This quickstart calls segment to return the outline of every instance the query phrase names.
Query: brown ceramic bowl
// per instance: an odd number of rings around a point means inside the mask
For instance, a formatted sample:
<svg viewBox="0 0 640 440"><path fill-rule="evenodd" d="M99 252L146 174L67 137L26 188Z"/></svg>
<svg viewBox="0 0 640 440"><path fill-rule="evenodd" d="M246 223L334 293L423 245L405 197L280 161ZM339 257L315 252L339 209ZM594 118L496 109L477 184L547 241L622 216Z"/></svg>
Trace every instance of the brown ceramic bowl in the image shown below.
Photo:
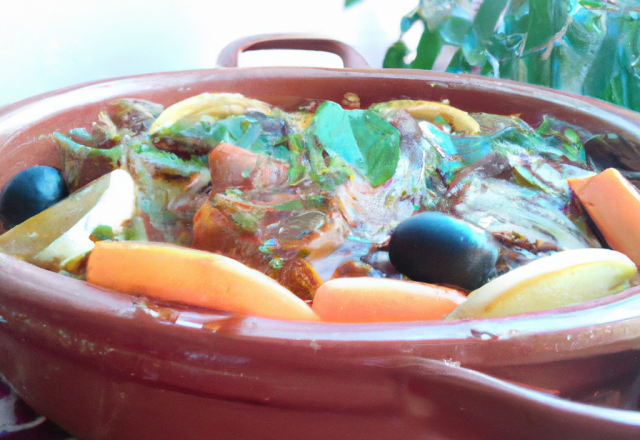
<svg viewBox="0 0 640 440"><path fill-rule="evenodd" d="M287 322L165 307L55 274L0 254L0 373L30 405L81 439L140 440L234 438L374 439L407 438L469 439L502 438L640 438L640 412L590 407L509 384L471 370L569 396L585 396L632 382L640 367L640 288L635 288L604 299L562 309L506 318L461 321L370 324L334 324ZM293 68L233 68L153 74L91 83L37 96L0 109L0 186L20 170L38 164L60 166L55 145L44 135L91 124L108 102L120 97L139 97L167 105L202 92L236 92L277 105L293 106L308 98L340 100L347 91L358 94L364 107L374 102L402 98L448 100L467 111L515 114L534 125L546 114L586 127L592 132L614 132L640 145L640 115L606 103L529 85L487 78L404 70ZM335 41L299 39L262 42L262 47L317 48L341 54L347 66L362 66L363 60ZM251 42L242 41L221 54L221 65L234 65L237 52L251 48ZM632 386L630 400L638 401Z"/></svg>

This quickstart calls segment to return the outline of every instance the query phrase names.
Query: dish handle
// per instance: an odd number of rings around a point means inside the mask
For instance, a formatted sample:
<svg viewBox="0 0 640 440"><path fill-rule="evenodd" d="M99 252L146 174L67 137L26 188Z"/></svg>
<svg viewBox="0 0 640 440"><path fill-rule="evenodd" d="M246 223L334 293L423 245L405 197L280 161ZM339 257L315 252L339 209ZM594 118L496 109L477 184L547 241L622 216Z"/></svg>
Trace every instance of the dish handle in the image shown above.
<svg viewBox="0 0 640 440"><path fill-rule="evenodd" d="M328 52L338 55L342 60L345 68L369 68L371 67L366 60L357 50L345 43L332 39L324 37L302 34L262 34L239 39L232 42L225 47L220 53L217 60L217 65L220 67L231 68L238 67L238 55L243 52L255 50L274 49L288 49L318 51Z"/></svg>
<svg viewBox="0 0 640 440"><path fill-rule="evenodd" d="M405 413L431 432L426 437L450 438L497 439L509 438L536 439L556 438L585 440L603 438L638 439L640 431L640 413L579 403L498 379L448 362L409 356L368 359L367 366L386 369L398 384L397 394Z"/></svg>

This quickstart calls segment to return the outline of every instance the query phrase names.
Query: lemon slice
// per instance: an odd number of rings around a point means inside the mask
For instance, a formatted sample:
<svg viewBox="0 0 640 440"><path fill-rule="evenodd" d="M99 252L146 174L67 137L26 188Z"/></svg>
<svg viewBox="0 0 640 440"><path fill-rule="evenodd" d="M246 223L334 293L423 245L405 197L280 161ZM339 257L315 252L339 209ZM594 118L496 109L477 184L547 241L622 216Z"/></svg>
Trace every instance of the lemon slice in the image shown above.
<svg viewBox="0 0 640 440"><path fill-rule="evenodd" d="M225 118L229 116L236 116L243 115L251 111L255 111L267 114L270 112L270 108L266 103L253 99L247 98L240 94L224 93L205 93L187 99L174 104L163 111L150 127L148 134L151 135L162 129L172 125L176 122L184 118L192 118L195 122L201 117L206 115L218 119Z"/></svg>
<svg viewBox="0 0 640 440"><path fill-rule="evenodd" d="M0 251L48 269L57 271L63 268L67 262L93 249L94 244L90 239L91 232L98 226L109 226L117 233L125 221L131 218L135 211L135 185L130 175L125 170L115 170L90 184L57 204L29 219L0 236Z"/></svg>
<svg viewBox="0 0 640 440"><path fill-rule="evenodd" d="M485 318L513 315L553 309L599 298L616 293L629 286L629 281L638 273L635 264L623 254L612 250L594 248L572 250L561 252L535 260L526 265L510 271L471 293L466 301L451 313L446 319Z"/></svg>
<svg viewBox="0 0 640 440"><path fill-rule="evenodd" d="M405 110L415 119L435 122L438 117L444 119L456 132L464 132L471 135L477 135L480 131L480 126L477 121L466 112L463 111L444 103L429 101L399 100L372 105L371 109L380 113L382 117L387 117L393 112L399 110Z"/></svg>

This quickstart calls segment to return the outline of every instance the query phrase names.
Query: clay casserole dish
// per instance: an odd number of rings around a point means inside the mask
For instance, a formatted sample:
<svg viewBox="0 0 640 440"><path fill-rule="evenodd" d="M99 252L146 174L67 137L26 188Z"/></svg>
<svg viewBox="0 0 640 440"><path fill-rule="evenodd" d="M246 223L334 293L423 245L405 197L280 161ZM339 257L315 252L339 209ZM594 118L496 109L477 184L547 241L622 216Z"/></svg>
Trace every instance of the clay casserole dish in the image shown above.
<svg viewBox="0 0 640 440"><path fill-rule="evenodd" d="M81 439L119 439L302 438L308 439L441 438L507 438L518 432L518 438L637 438L640 434L640 413L582 405L498 381L484 374L569 395L596 391L605 384L632 380L640 366L640 287L607 298L563 309L505 318L443 322L375 324L333 324L288 322L164 306L90 285L0 254L0 373L28 404ZM640 115L606 103L553 90L503 80L419 71L354 68L227 68L152 74L91 83L48 93L0 108L0 187L17 172L33 165L61 166L55 144L45 134L90 125L108 102L121 97L136 97L168 105L202 92L235 92L290 109L309 98L341 101L347 91L358 95L364 108L372 103L400 98L444 100L465 111L517 115L535 127L546 114L588 129L591 133L615 133L640 146ZM264 47L315 48L340 53L348 67L365 67L362 60L338 43L315 43L300 38L259 45L240 41L221 54L221 65L232 66L239 51Z"/></svg>

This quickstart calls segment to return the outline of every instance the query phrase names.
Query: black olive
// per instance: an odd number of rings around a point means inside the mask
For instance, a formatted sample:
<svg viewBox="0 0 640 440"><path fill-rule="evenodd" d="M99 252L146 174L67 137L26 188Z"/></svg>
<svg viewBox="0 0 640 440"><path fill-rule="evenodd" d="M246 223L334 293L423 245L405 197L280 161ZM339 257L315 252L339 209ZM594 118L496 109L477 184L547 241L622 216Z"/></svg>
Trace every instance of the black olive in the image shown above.
<svg viewBox="0 0 640 440"><path fill-rule="evenodd" d="M426 212L414 216L402 222L393 233L389 245L389 257L396 270L413 280L430 283L454 285L469 290L473 290L483 285L494 268L499 254L499 245L490 233L467 222L439 212Z"/></svg>
<svg viewBox="0 0 640 440"><path fill-rule="evenodd" d="M8 181L0 193L0 218L8 229L12 228L53 205L68 196L68 189L59 171L54 168L43 166L36 166L22 171Z"/></svg>

